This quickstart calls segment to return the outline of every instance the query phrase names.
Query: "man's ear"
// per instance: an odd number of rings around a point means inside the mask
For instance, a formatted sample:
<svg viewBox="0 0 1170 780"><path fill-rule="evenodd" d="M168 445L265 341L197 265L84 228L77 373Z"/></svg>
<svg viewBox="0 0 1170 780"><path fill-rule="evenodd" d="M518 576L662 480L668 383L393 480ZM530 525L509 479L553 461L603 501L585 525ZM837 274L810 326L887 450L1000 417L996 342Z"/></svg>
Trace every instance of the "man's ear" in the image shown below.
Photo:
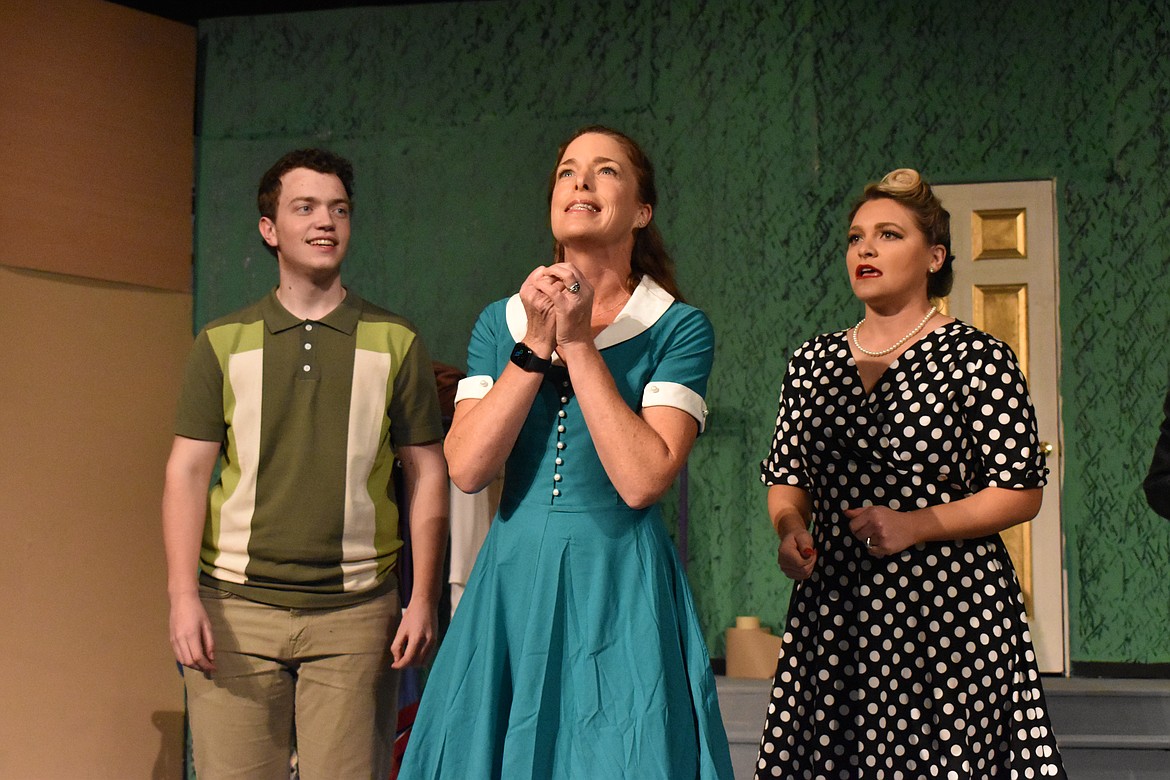
<svg viewBox="0 0 1170 780"><path fill-rule="evenodd" d="M277 238L275 224L269 217L262 216L259 221L258 228L263 240L270 246L274 248L277 246Z"/></svg>

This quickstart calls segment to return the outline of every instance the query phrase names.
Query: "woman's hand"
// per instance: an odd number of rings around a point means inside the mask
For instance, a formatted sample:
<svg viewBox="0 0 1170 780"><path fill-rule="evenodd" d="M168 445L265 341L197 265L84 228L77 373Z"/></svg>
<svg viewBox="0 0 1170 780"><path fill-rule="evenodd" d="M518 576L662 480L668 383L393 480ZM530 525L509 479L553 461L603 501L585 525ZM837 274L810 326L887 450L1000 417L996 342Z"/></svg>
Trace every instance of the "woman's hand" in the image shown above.
<svg viewBox="0 0 1170 780"><path fill-rule="evenodd" d="M521 287L519 293L527 318L527 331L523 342L540 357L549 358L557 342L557 327L553 296L556 292L556 285L549 281L547 266L538 266L528 276Z"/></svg>
<svg viewBox="0 0 1170 780"><path fill-rule="evenodd" d="M878 557L897 554L918 543L979 538L1000 532L1017 524L1030 521L1039 512L1042 502L1042 488L1015 489L987 487L972 495L948 503L902 512L879 506L872 506L843 510L850 521L850 529L854 536L866 546L871 554Z"/></svg>
<svg viewBox="0 0 1170 780"><path fill-rule="evenodd" d="M851 532L867 549L870 554L877 557L897 554L921 541L916 535L916 524L908 513L902 513L883 506L870 506L866 507L844 509L844 513L850 520L849 526Z"/></svg>
<svg viewBox="0 0 1170 780"><path fill-rule="evenodd" d="M555 309L557 345L561 345L582 342L592 344L593 340L592 323L592 313L594 289L577 268L568 262L560 262L546 268L545 289Z"/></svg>
<svg viewBox="0 0 1170 780"><path fill-rule="evenodd" d="M807 530L799 529L783 535L779 544L777 560L781 569L786 576L797 581L807 579L813 571L817 558L811 535Z"/></svg>
<svg viewBox="0 0 1170 780"><path fill-rule="evenodd" d="M809 528L811 513L811 498L804 489L788 485L771 485L768 489L767 499L768 511L773 528L780 540L777 557L778 563L785 575L794 580L801 581L811 576L818 557Z"/></svg>

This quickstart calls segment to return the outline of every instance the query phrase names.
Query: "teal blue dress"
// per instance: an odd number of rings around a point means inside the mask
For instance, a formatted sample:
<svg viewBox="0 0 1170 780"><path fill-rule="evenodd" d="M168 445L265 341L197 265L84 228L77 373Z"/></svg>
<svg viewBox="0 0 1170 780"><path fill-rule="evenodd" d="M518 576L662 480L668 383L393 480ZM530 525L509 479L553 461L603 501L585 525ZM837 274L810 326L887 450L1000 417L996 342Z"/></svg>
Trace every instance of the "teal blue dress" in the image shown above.
<svg viewBox="0 0 1170 780"><path fill-rule="evenodd" d="M625 504L605 474L566 374L554 371L539 392L507 463L501 502L427 682L399 775L402 779L489 780L636 778L644 780L733 779L730 757L709 659L686 578L657 506L638 510ZM684 409L703 425L706 409L703 399L713 354L713 331L703 312L674 300L648 278L644 279L616 320L595 339L623 398L635 410L658 404ZM460 385L459 398L483 397L507 364L513 344L523 338L525 321L519 298L515 297L487 306L476 324L469 347L469 376Z"/></svg>

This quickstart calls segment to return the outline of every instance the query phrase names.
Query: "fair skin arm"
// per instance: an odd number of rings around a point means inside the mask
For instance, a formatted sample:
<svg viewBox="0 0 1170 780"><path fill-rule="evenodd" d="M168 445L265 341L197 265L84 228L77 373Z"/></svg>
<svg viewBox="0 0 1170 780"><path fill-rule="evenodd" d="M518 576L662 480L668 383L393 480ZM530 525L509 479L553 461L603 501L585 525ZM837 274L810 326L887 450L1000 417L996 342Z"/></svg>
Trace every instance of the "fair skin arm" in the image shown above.
<svg viewBox="0 0 1170 780"><path fill-rule="evenodd" d="M538 285L553 302L556 314L557 349L569 370L575 392L592 439L607 475L624 501L633 508L643 508L656 502L671 485L685 463L698 434L698 423L690 414L677 408L665 406L644 407L640 415L632 410L621 396L610 372L594 342L591 319L593 290L588 281L572 264L565 262L550 267ZM581 284L578 294L568 293L566 288L575 282Z"/></svg>
<svg viewBox="0 0 1170 780"><path fill-rule="evenodd" d="M175 436L167 464L162 507L164 545L167 563L170 606L169 626L171 644L176 660L184 666L206 673L214 672L214 640L209 622L198 593L198 562L205 522L210 478L220 451L220 443Z"/></svg>
<svg viewBox="0 0 1170 780"><path fill-rule="evenodd" d="M920 542L976 538L996 533L1035 517L1041 505L1042 489L1021 490L988 488L958 501L908 512L900 512L881 506L846 509L845 514L850 520L850 531L862 544L869 538L871 554L877 557L899 553ZM778 561L785 574L796 581L811 576L816 557L807 527L810 508L808 493L798 488L787 486L771 486L768 492L769 513L780 540Z"/></svg>
<svg viewBox="0 0 1170 780"><path fill-rule="evenodd" d="M686 461L698 433L698 422L686 412L669 406L645 407L639 416L623 400L601 355L592 344L579 343L559 348L570 372L582 413L601 462L610 480L624 501L633 508L643 508L656 502L671 485Z"/></svg>
<svg viewBox="0 0 1170 780"><path fill-rule="evenodd" d="M448 463L451 479L459 489L470 494L481 490L497 477L514 445L543 380L543 374L527 371L509 363L483 399L464 399L457 404L450 429L443 446ZM535 281L546 269L540 266L529 275L519 292L528 318L528 327L524 342L540 357L547 359L551 356L555 342L555 324L552 314L552 305L545 294L536 288Z"/></svg>
<svg viewBox="0 0 1170 780"><path fill-rule="evenodd" d="M777 559L782 571L793 580L807 579L812 573L817 558L809 526L811 515L811 501L808 493L803 489L786 485L773 485L768 488L767 498L768 510L773 526L780 540Z"/></svg>
<svg viewBox="0 0 1170 780"><path fill-rule="evenodd" d="M996 533L1034 518L1041 508L1042 488L1012 489L988 487L968 497L948 503L902 513L880 506L846 509L845 513L850 521L850 531L860 542L870 539L870 553L878 557L895 554L921 542L976 538Z"/></svg>
<svg viewBox="0 0 1170 780"><path fill-rule="evenodd" d="M214 672L214 641L206 613L198 597L197 563L205 519L207 487L221 445L177 436L167 465L163 504L164 541L168 564L168 590L171 600L170 623L171 644L177 660L183 665L207 673ZM446 477L440 444L403 447L400 453L412 514L412 536L416 582L411 608L405 612L392 646L396 669L425 661L432 649L437 631L437 606L440 574L447 534Z"/></svg>
<svg viewBox="0 0 1170 780"><path fill-rule="evenodd" d="M423 663L429 658L435 646L438 622L437 609L448 531L448 486L446 466L440 442L403 446L397 452L403 471L406 504L409 509L411 542L414 583L409 606L405 609L396 634L391 645L395 670Z"/></svg>

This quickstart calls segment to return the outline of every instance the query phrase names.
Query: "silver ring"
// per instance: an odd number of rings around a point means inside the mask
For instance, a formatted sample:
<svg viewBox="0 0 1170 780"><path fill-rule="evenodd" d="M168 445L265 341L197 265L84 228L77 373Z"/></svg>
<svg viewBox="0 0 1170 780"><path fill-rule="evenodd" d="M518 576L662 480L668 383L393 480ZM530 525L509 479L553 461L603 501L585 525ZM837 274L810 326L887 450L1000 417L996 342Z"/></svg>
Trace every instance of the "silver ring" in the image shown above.
<svg viewBox="0 0 1170 780"><path fill-rule="evenodd" d="M572 294L577 294L580 289L580 284L578 281L575 281L565 289Z"/></svg>

